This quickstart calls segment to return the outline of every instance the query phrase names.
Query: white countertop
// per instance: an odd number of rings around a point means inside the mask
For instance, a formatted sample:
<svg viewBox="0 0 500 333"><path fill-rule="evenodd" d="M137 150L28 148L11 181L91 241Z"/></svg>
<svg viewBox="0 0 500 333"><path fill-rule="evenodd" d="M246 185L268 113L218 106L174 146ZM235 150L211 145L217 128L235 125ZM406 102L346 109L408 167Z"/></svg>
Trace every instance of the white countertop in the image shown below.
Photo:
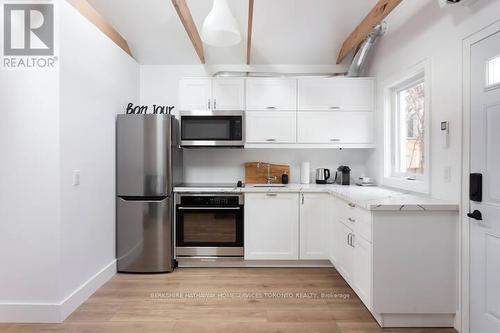
<svg viewBox="0 0 500 333"><path fill-rule="evenodd" d="M347 186L329 184L325 185L313 184L289 184L283 187L254 187L251 185L241 188L235 187L230 189L226 188L208 187L174 187L174 192L181 193L223 193L266 193L270 192L279 193L283 192L288 193L328 193L346 201L350 202L361 208L373 211L425 211L429 210L436 211L458 211L459 207L458 204L437 199L426 196L408 193L376 186L374 187L363 187L355 185Z"/></svg>

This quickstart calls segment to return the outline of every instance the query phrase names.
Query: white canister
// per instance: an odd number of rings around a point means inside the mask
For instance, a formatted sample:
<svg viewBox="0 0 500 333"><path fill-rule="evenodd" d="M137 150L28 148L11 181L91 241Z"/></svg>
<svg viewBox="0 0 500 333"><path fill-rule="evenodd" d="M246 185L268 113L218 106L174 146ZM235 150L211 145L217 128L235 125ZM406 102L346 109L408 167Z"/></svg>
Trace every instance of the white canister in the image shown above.
<svg viewBox="0 0 500 333"><path fill-rule="evenodd" d="M309 184L310 182L310 162L302 162L301 167L301 173L300 180L302 184Z"/></svg>

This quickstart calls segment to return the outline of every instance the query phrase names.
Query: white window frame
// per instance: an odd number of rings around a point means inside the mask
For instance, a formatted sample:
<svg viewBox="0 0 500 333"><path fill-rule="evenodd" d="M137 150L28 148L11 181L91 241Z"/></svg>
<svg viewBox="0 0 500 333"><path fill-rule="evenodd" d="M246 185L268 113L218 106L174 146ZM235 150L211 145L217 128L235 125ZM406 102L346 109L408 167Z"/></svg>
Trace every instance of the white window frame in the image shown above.
<svg viewBox="0 0 500 333"><path fill-rule="evenodd" d="M399 73L384 81L382 85L383 93L384 125L384 137L383 169L382 185L410 191L428 194L430 193L430 169L431 163L430 140L431 96L430 61L424 61L401 73ZM396 108L396 102L395 93L406 86L410 86L420 80L424 83L425 104L424 131L424 173L415 178L410 179L405 175L396 176L394 171L395 147L394 139L395 135L394 113Z"/></svg>

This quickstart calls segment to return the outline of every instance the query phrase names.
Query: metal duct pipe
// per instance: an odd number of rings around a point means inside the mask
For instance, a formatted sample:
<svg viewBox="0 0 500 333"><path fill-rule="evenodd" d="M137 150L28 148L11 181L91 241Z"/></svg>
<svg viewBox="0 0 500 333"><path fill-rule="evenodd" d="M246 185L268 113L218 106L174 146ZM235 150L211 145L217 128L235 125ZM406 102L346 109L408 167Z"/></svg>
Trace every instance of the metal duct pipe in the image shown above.
<svg viewBox="0 0 500 333"><path fill-rule="evenodd" d="M350 66L348 70L347 76L352 77L358 77L362 76L365 68L368 56L378 38L384 34L386 30L386 24L383 22L373 28L366 39L361 45L356 53Z"/></svg>

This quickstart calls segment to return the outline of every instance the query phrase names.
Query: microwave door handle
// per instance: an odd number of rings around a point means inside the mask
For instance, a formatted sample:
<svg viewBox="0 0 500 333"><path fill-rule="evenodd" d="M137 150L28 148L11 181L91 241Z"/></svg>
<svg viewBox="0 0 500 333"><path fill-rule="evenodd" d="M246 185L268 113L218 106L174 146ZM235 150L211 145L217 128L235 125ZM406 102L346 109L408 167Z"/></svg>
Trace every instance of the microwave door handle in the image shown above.
<svg viewBox="0 0 500 333"><path fill-rule="evenodd" d="M242 208L238 207L178 207L179 210L239 210Z"/></svg>

